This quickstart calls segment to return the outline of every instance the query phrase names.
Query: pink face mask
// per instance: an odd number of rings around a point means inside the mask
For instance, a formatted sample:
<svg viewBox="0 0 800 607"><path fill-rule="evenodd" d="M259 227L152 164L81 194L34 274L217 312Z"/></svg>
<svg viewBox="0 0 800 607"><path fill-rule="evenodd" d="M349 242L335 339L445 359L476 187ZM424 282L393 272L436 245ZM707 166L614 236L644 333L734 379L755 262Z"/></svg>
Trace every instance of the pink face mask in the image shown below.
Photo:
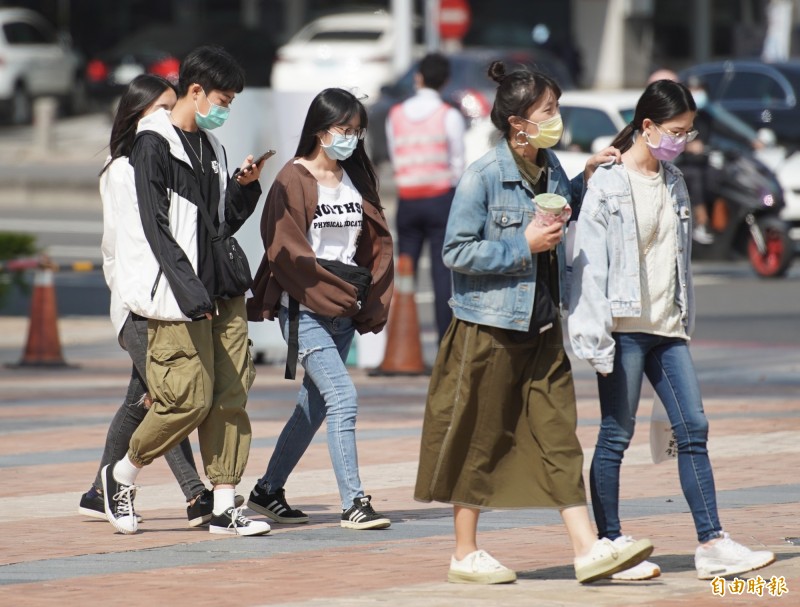
<svg viewBox="0 0 800 607"><path fill-rule="evenodd" d="M645 133L645 141L653 157L661 161L672 161L685 150L686 142L686 137L677 137L664 132L655 125L661 136L658 145L652 145L649 141L649 139Z"/></svg>

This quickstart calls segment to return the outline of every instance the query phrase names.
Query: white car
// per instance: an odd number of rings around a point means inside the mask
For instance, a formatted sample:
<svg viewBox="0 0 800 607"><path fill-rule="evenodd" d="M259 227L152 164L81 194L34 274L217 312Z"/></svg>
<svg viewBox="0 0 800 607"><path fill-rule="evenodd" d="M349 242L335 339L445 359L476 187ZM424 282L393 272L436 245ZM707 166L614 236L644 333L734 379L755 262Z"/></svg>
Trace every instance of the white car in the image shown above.
<svg viewBox="0 0 800 607"><path fill-rule="evenodd" d="M72 110L76 104L83 103L85 90L82 86L81 63L77 55L59 39L52 27L38 14L29 9L0 9L0 119L13 124L26 124L32 120L32 100L39 96L55 96L68 103Z"/></svg>
<svg viewBox="0 0 800 607"><path fill-rule="evenodd" d="M632 119L636 103L641 95L640 90L598 91L564 91L559 101L565 128L563 136L556 149L557 156L567 174L571 178L583 171L587 160L594 153L608 146L616 135Z"/></svg>
<svg viewBox="0 0 800 607"><path fill-rule="evenodd" d="M384 11L340 13L319 18L306 25L283 46L278 49L271 77L272 88L277 91L320 91L327 87L356 88L374 101L377 97L381 87L393 78L392 58L395 41L392 16Z"/></svg>

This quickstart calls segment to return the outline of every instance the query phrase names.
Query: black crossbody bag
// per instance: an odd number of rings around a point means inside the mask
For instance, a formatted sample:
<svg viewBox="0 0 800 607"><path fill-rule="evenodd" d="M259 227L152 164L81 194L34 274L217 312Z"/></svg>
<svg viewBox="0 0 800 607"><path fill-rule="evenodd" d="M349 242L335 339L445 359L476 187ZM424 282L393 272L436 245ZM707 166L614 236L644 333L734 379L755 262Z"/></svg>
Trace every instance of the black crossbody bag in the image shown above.
<svg viewBox="0 0 800 607"><path fill-rule="evenodd" d="M317 262L328 271L357 288L357 300L359 308L363 306L367 298L372 280L371 272L367 269L359 266L349 265L337 260L318 259ZM288 349L285 372L285 379L295 379L299 348L298 332L299 328L299 302L289 295L288 319L289 323Z"/></svg>
<svg viewBox="0 0 800 607"><path fill-rule="evenodd" d="M205 206L201 203L197 205L207 229L211 235L212 249L212 256L214 264L218 295L229 298L241 296L251 287L253 281L248 261L243 251L234 237L223 235L223 225L217 232Z"/></svg>

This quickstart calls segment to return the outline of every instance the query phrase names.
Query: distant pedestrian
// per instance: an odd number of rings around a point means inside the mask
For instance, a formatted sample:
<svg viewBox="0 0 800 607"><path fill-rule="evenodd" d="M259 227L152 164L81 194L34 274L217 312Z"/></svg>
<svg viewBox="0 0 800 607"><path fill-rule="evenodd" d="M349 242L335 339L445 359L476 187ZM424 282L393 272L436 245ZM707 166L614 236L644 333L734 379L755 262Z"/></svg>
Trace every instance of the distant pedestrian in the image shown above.
<svg viewBox="0 0 800 607"><path fill-rule="evenodd" d="M147 319L131 313L126 301L132 278L136 275L137 254L147 245L141 225L136 199L133 170L128 158L132 149L138 120L160 109L171 111L177 100L175 88L170 82L156 75L145 74L136 77L127 87L121 97L112 127L109 146L110 154L100 175L100 190L103 207L104 227L102 245L104 274L111 293L110 315L121 346L129 353L133 364L126 397L110 424L100 465L94 483L80 499L79 514L105 520L101 473L103 467L125 457L132 434L144 418L150 403L146 381ZM199 478L190 442L187 437L164 455L187 500L187 514L190 526L199 526L209 521L213 504L213 495Z"/></svg>
<svg viewBox="0 0 800 607"><path fill-rule="evenodd" d="M393 243L378 195L376 176L363 142L367 126L367 113L361 102L349 91L329 87L316 96L309 107L295 157L282 168L268 194L261 223L265 253L254 281L254 298L247 302L250 320L278 319L289 348L286 378L293 378L298 360L305 373L294 411L281 432L265 473L251 492L247 506L279 523L306 523L309 516L287 504L284 487L323 421L327 419L328 447L341 499L341 527L352 529L378 529L390 527L390 519L374 510L369 495L365 495L360 478L356 442L357 393L345 363L355 333L379 332L386 322L393 288Z"/></svg>
<svg viewBox="0 0 800 607"><path fill-rule="evenodd" d="M468 168L457 188L445 236L444 261L453 271L455 317L440 346L429 388L422 433L415 499L453 503L456 543L448 575L450 582L486 584L513 582L517 575L476 545L480 509L552 507L560 511L573 547L577 580L588 583L646 559L653 547L646 539L619 548L607 540L597 540L589 518L582 475L583 452L576 435L577 414L573 379L564 347L558 312L565 284L564 213L548 221L536 214L532 197L551 192L578 206L585 180L600 163L615 160L619 153L609 147L589 159L585 172L570 182L550 148L559 141L563 129L558 103L561 92L557 83L543 74L520 69L507 73L502 62L493 62L488 73L499 84L490 118L503 137L496 146Z"/></svg>
<svg viewBox="0 0 800 607"><path fill-rule="evenodd" d="M254 372L249 349L243 289L241 293L222 292L212 246L212 233L207 223L224 236L234 233L253 212L262 189L257 181L263 164L254 165L250 155L230 179L225 152L210 130L223 125L230 111L230 104L244 86L244 71L229 54L219 47L199 47L188 55L180 67L177 101L171 113L161 109L141 119L130 158L134 171L135 195L147 244L127 253L134 259L132 287L125 301L133 313L148 318L147 383L153 403L132 437L126 457L101 470L107 519L120 533L135 533L138 527L134 508L135 482L140 469L171 449L197 428L205 472L214 487L213 508L208 531L221 534L258 535L270 532L268 523L247 519L235 505L235 486L240 480L249 455L251 428L245 407Z"/></svg>
<svg viewBox="0 0 800 607"><path fill-rule="evenodd" d="M452 317L449 301L452 292L451 273L442 261L442 250L447 221L456 186L464 170L464 142L465 124L461 113L441 98L440 93L450 76L450 62L444 55L433 53L425 56L420 62L418 70L414 75L416 95L391 109L386 122L386 131L389 153L393 165L398 194L396 222L399 254L409 254L413 258L415 277L423 244L427 241L429 248L435 307L435 317L439 340L443 337Z"/></svg>
<svg viewBox="0 0 800 607"><path fill-rule="evenodd" d="M764 148L764 144L759 140L757 132L718 103L710 101L704 82L695 76L691 76L685 83L691 92L697 107L694 123L694 128L698 133L694 140L688 141L684 153L676 160L676 164L683 174L687 187L693 212L693 240L699 244L708 245L714 243L715 235L710 219L710 205L707 200L708 184L716 182L720 177L714 175L720 171L713 167L709 160L712 150L743 152L747 153Z"/></svg>
<svg viewBox="0 0 800 607"><path fill-rule="evenodd" d="M664 79L648 85L637 104L633 118L612 144L622 152L622 164L602 165L590 179L577 225L570 304L569 333L575 355L588 361L596 371L602 421L590 470L592 505L600 536L622 550L636 541L622 533L619 512L620 467L632 438L643 379L646 375L664 405L677 440L679 477L700 541L695 553L695 565L699 579L729 576L764 567L776 558L771 551L752 551L729 538L719 521L714 480L707 449L708 421L704 413L698 381L688 346L694 323L695 305L691 269L691 209L684 180L672 162L694 137L695 102L685 85ZM660 575L659 565L646 561L614 577L630 580L647 579Z"/></svg>

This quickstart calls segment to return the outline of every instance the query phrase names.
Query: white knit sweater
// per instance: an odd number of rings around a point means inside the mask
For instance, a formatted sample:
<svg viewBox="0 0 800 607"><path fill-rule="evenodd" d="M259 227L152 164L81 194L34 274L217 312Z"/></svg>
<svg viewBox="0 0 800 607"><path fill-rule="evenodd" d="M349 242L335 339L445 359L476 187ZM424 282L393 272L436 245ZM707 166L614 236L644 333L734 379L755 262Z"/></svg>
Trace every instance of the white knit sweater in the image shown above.
<svg viewBox="0 0 800 607"><path fill-rule="evenodd" d="M676 285L676 216L665 184L663 169L656 176L649 177L628 169L636 220L640 260L641 302L642 308L641 316L615 318L613 332L639 332L688 339L680 317L680 310L675 301Z"/></svg>

